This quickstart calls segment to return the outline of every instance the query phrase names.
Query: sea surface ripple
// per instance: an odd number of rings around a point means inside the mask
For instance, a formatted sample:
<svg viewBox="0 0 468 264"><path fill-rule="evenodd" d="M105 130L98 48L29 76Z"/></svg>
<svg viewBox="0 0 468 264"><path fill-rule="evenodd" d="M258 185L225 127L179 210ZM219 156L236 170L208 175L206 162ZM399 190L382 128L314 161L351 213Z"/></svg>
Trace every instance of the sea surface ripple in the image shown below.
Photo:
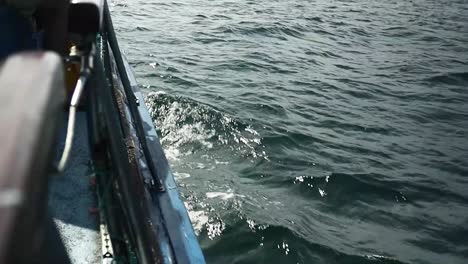
<svg viewBox="0 0 468 264"><path fill-rule="evenodd" d="M112 0L111 8L121 44L147 96L147 103L154 118L208 263L468 263L468 1L464 0L255 0Z"/></svg>

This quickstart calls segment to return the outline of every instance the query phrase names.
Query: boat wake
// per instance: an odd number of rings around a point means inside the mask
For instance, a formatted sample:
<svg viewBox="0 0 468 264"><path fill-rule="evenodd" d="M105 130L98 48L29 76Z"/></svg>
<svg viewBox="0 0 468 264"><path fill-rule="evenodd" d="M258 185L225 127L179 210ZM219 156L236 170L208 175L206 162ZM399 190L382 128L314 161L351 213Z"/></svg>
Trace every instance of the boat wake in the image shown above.
<svg viewBox="0 0 468 264"><path fill-rule="evenodd" d="M159 130L162 142L169 158L173 161L178 160L180 156L190 155L208 150L228 148L232 151L238 152L245 157L262 158L268 158L263 148L262 140L259 134L254 128L235 119L209 106L184 98L169 95L163 92L152 92L146 96L146 103L153 118ZM218 161L215 163L223 163L223 161Z"/></svg>
<svg viewBox="0 0 468 264"><path fill-rule="evenodd" d="M240 166L246 160L268 160L260 134L252 127L211 107L189 99L170 95L163 92L151 92L146 97L146 104L155 123L167 156L171 164L175 177L185 201L185 205L197 234L211 240L221 235L226 228L225 219L232 219L231 214L235 215L234 219L244 218L241 207L243 195L236 193L235 178L239 177L232 168L232 166ZM200 181L207 183L200 189ZM225 215L229 211L229 216Z"/></svg>

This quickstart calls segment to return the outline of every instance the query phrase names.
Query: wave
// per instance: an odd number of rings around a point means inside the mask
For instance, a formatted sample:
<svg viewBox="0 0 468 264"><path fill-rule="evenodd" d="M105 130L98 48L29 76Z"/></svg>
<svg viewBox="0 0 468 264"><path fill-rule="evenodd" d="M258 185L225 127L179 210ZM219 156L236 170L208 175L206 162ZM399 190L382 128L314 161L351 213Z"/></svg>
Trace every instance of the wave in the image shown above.
<svg viewBox="0 0 468 264"><path fill-rule="evenodd" d="M449 73L432 76L428 78L425 79L425 81L430 83L433 84L445 84L457 86L467 85L468 81L468 72L457 72L455 73Z"/></svg>
<svg viewBox="0 0 468 264"><path fill-rule="evenodd" d="M223 235L217 243L205 240L203 236L201 238L202 244L208 262L217 263L222 263L228 259L235 259L234 263L336 263L389 264L403 264L403 262L382 254L370 253L360 255L356 253L346 253L323 244L316 240L313 241L302 238L295 232L285 227L277 225L272 225L258 224L249 219L239 219L239 220L226 226ZM229 241L230 248L227 251L223 246L222 241ZM220 255L219 252L225 252Z"/></svg>
<svg viewBox="0 0 468 264"><path fill-rule="evenodd" d="M245 35L260 35L273 37L285 40L285 36L288 36L297 38L301 38L305 37L305 32L307 32L307 28L299 24L292 25L279 22L276 22L268 24L264 24L253 22L241 22L231 25L227 25L219 27L214 30L223 34L231 33Z"/></svg>
<svg viewBox="0 0 468 264"><path fill-rule="evenodd" d="M235 154L245 155L256 158L261 157L266 158L266 154L263 150L262 139L257 131L248 124L243 123L228 115L219 111L214 108L189 99L170 95L160 92L152 92L147 95L145 100L151 115L157 126L160 131L161 136L161 140L164 146L172 150L177 149L177 153L183 153L192 154L200 150L226 148L236 149L240 152Z"/></svg>

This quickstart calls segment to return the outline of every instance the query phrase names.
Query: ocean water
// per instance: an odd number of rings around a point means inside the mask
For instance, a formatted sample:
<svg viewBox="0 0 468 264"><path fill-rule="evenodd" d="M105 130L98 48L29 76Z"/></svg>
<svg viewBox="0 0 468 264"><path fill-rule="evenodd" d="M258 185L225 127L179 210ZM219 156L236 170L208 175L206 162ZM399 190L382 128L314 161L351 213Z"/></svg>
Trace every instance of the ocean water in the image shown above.
<svg viewBox="0 0 468 264"><path fill-rule="evenodd" d="M167 154L208 263L448 263L459 264L468 263L468 1L464 0L255 0L112 0L111 8L119 39L139 82L147 95L147 103L158 127Z"/></svg>

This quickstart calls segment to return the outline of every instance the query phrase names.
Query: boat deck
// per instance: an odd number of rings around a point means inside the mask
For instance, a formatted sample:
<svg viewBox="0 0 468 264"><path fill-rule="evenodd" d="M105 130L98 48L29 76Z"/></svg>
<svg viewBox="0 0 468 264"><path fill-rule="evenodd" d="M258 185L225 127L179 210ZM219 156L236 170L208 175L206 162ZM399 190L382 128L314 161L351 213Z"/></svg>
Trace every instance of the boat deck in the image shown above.
<svg viewBox="0 0 468 264"><path fill-rule="evenodd" d="M97 203L89 182L89 177L90 173L88 165L90 160L90 153L88 139L86 114L83 112L78 112L76 121L75 134L72 151L68 165L64 173L58 176L52 177L49 193L49 207L52 215L68 253L72 263L98 263L100 260L101 241L99 230L98 216L89 213L89 208L95 208ZM66 130L66 122L64 122L64 126L61 132L60 139L61 145L59 147L62 151Z"/></svg>

